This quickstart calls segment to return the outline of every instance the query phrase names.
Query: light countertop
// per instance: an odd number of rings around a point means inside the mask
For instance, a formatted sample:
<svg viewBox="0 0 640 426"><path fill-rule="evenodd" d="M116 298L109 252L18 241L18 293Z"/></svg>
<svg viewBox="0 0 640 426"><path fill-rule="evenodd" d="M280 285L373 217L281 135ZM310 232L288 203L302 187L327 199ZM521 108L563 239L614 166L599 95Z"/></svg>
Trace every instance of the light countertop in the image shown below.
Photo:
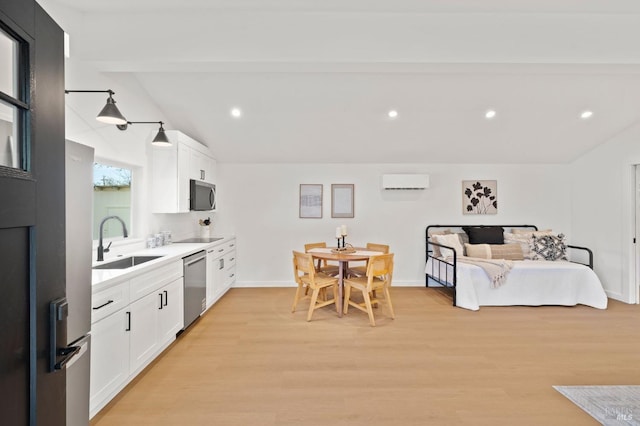
<svg viewBox="0 0 640 426"><path fill-rule="evenodd" d="M151 249L144 249L129 253L100 262L94 261L92 266L95 266L117 260L121 258L132 256L163 256L161 257L138 265L123 269L92 269L92 289L94 292L108 288L116 284L147 272L157 267L179 260L191 254L216 246L229 242L233 237L227 236L222 239L211 243L175 243Z"/></svg>

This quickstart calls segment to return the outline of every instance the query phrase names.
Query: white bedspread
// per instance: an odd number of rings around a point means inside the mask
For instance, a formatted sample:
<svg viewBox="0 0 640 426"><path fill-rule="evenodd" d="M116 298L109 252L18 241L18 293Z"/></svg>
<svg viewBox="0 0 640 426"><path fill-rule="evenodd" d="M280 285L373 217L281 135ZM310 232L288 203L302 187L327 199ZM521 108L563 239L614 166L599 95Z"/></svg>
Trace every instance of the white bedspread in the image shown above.
<svg viewBox="0 0 640 426"><path fill-rule="evenodd" d="M485 272L480 268L474 265L458 263L456 306L472 310L478 310L480 306L500 306L523 305L531 306L552 305L561 305L570 306L581 304L601 309L606 309L608 299L599 279L591 269L584 265L563 261L554 262L525 260L515 261L504 285L493 289ZM445 266L449 269L450 281L452 276L452 267L441 264L441 277L444 277ZM432 267L430 259L425 268L425 272L431 274Z"/></svg>

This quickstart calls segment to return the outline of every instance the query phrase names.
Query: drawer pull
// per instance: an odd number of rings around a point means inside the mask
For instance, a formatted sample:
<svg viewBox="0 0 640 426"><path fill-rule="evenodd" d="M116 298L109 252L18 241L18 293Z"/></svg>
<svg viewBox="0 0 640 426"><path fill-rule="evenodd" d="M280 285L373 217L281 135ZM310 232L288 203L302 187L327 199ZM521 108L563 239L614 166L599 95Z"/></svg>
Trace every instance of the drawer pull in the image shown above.
<svg viewBox="0 0 640 426"><path fill-rule="evenodd" d="M230 247L234 247L236 245L234 244L230 244Z"/></svg>
<svg viewBox="0 0 640 426"><path fill-rule="evenodd" d="M234 274L232 274L231 273L230 278L232 278L236 275Z"/></svg>
<svg viewBox="0 0 640 426"><path fill-rule="evenodd" d="M225 250L223 249L218 249L218 252L222 252Z"/></svg>
<svg viewBox="0 0 640 426"><path fill-rule="evenodd" d="M234 261L235 259L236 258L231 258L230 261Z"/></svg>
<svg viewBox="0 0 640 426"><path fill-rule="evenodd" d="M114 300L110 300L105 303L101 305L96 307L92 307L93 310L98 310L112 303L114 303Z"/></svg>

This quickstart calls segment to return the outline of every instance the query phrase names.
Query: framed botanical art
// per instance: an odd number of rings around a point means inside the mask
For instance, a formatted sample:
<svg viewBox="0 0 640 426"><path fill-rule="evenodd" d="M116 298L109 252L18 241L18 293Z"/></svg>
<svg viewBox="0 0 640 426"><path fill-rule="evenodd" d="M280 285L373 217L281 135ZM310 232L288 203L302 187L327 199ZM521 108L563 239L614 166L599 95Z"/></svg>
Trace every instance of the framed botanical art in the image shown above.
<svg viewBox="0 0 640 426"><path fill-rule="evenodd" d="M498 203L497 198L497 180L466 180L462 182L462 198L463 214L497 214Z"/></svg>
<svg viewBox="0 0 640 426"><path fill-rule="evenodd" d="M322 218L323 184L300 184L299 195L299 218Z"/></svg>
<svg viewBox="0 0 640 426"><path fill-rule="evenodd" d="M331 218L354 218L354 184L331 184L332 198L332 209Z"/></svg>

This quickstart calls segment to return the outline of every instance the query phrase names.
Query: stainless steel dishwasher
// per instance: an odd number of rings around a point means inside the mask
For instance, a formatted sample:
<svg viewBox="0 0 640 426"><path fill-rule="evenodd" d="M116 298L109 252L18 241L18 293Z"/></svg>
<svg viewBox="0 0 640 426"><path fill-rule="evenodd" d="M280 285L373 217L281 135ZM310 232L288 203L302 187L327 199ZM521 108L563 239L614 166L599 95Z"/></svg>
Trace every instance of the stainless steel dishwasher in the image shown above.
<svg viewBox="0 0 640 426"><path fill-rule="evenodd" d="M206 252L204 250L183 258L184 262L184 325L183 330L196 320L204 310L206 306Z"/></svg>

